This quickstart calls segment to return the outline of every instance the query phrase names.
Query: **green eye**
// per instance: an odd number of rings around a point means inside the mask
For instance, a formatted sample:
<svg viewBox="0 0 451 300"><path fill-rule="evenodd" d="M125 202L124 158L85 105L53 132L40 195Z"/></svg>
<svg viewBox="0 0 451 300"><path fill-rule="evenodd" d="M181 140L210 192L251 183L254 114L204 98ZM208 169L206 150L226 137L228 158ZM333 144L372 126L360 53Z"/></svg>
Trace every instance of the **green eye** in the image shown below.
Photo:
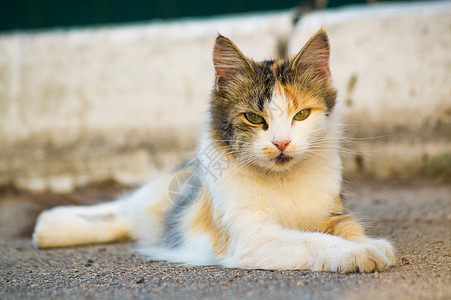
<svg viewBox="0 0 451 300"><path fill-rule="evenodd" d="M265 122L264 118L256 114L252 113L245 113L244 115L245 117L250 123L255 124L260 124L265 123Z"/></svg>
<svg viewBox="0 0 451 300"><path fill-rule="evenodd" d="M301 121L305 120L308 117L310 113L310 109L304 109L299 112L294 116L294 120Z"/></svg>

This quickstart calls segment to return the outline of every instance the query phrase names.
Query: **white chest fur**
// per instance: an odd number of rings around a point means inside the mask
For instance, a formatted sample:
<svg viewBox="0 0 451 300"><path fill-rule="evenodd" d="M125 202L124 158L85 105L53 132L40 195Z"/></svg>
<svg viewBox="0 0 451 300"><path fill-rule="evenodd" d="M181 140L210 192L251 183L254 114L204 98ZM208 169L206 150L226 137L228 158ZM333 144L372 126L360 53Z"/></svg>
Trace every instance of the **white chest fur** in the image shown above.
<svg viewBox="0 0 451 300"><path fill-rule="evenodd" d="M247 219L261 222L278 224L286 228L302 230L313 230L328 216L335 206L341 187L341 162L339 156L336 152L331 152L330 155L304 161L291 171L284 174L270 174L260 173L246 169L234 169L225 176L211 180L206 180L212 195L215 208L220 210L225 220L240 220Z"/></svg>

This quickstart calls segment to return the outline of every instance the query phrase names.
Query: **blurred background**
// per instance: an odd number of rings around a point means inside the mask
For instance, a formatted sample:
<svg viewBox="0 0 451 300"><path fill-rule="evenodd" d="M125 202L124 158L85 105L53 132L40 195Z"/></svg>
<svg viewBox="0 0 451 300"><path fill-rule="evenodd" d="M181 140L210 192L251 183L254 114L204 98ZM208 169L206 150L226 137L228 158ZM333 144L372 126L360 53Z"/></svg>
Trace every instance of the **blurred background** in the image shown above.
<svg viewBox="0 0 451 300"><path fill-rule="evenodd" d="M430 178L450 182L451 173L451 1L359 1L355 0L267 1L227 1L215 2L168 0L154 1L82 1L19 0L0 2L0 186L39 192L69 193L77 188L106 181L134 186L194 155L195 147L206 111L214 76L211 57L213 44L218 32L231 38L246 55L257 60L296 54L312 34L322 27L328 32L331 44L331 71L343 111L346 134L343 154L346 178L375 178L379 180L409 180L417 178Z"/></svg>
<svg viewBox="0 0 451 300"><path fill-rule="evenodd" d="M277 1L265 0L248 0L244 1L234 0L208 2L199 0L192 1L174 0L134 0L130 1L114 0L101 0L85 1L67 0L63 1L49 0L19 0L15 1L1 1L0 6L0 31L20 29L37 29L93 25L102 25L116 23L141 22L158 19L164 20L191 17L201 17L236 13L288 9L298 6L304 6L313 8L336 7L352 4L374 3L378 0L310 0L306 1L292 0L281 0Z"/></svg>

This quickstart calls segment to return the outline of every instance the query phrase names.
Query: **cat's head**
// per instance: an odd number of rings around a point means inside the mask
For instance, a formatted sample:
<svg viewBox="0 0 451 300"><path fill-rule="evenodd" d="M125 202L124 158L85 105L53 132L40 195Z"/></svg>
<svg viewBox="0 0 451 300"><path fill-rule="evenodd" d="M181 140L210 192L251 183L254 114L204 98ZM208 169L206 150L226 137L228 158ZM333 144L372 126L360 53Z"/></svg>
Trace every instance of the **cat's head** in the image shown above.
<svg viewBox="0 0 451 300"><path fill-rule="evenodd" d="M330 127L330 117L334 109L336 98L336 90L332 87L329 66L330 49L327 35L324 30L320 30L311 38L297 55L289 59L257 62L245 57L237 47L228 39L222 36L218 37L215 44L213 58L215 70L215 84L212 94L210 113L210 128L212 141L217 149L236 160L240 164L273 172L286 171L311 156L328 135Z"/></svg>

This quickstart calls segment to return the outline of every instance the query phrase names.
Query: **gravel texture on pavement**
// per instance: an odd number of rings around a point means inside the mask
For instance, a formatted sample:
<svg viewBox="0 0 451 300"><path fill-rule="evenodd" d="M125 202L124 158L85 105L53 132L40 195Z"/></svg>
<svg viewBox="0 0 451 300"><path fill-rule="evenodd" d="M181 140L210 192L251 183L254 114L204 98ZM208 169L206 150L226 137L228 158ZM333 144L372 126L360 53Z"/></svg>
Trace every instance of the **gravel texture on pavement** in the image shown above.
<svg viewBox="0 0 451 300"><path fill-rule="evenodd" d="M126 299L130 298L147 299L155 298L174 299L228 299L232 298L251 299L451 299L451 185L431 182L389 183L363 181L346 185L347 195L346 206L367 223L368 233L373 236L385 237L393 241L398 251L399 265L385 272L366 274L338 274L323 272L300 271L227 269L214 266L194 267L151 261L133 251L133 242L44 250L34 249L30 238L13 237L18 228L24 223L26 202L29 197L19 192L3 192L0 198L0 299L52 298L79 299ZM102 192L108 194L108 188Z"/></svg>

